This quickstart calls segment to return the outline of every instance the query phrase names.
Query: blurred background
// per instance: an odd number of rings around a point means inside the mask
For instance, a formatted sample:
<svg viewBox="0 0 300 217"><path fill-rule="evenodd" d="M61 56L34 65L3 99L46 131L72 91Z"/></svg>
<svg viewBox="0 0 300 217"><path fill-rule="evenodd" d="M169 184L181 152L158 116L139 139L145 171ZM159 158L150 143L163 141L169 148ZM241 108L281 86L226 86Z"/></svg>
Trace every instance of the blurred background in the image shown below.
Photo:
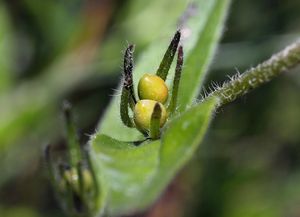
<svg viewBox="0 0 300 217"><path fill-rule="evenodd" d="M73 104L76 121L81 134L81 139L84 143L94 131L96 125L119 82L122 52L128 41L137 44L136 57L154 38L159 36L163 26L168 25L189 1L172 1L172 8L165 13L170 1L112 0L22 0L2 0L0 4L0 217L64 217L47 180L41 158L42 149L47 143L60 144L64 143L64 134L62 117L60 111L62 100L67 99ZM177 177L160 200L146 212L136 216L160 217L164 216L251 217L300 217L300 73L298 68L281 76L270 83L227 106L219 110L211 125L208 135L194 158ZM206 81L206 87L213 81L222 82L227 76L254 66L299 37L300 29L300 1L294 0L280 1L276 0L233 1L222 40Z"/></svg>

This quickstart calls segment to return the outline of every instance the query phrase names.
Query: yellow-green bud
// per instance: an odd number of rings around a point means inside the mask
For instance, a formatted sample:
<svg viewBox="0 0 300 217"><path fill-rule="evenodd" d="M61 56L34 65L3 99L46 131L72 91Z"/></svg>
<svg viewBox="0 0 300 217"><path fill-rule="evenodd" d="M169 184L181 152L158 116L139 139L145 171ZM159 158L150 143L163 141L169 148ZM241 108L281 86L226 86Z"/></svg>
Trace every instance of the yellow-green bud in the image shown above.
<svg viewBox="0 0 300 217"><path fill-rule="evenodd" d="M93 178L91 173L88 169L84 169L82 173L84 185L84 190L90 191L92 189L93 185Z"/></svg>
<svg viewBox="0 0 300 217"><path fill-rule="evenodd" d="M64 173L64 177L63 177L65 182L69 183L74 190L78 192L79 192L79 179L78 174L76 168L72 168L68 170L65 170ZM61 186L64 187L64 185Z"/></svg>
<svg viewBox="0 0 300 217"><path fill-rule="evenodd" d="M77 192L79 192L79 176L76 169L74 168L70 168L72 169L66 170L64 171L64 175L62 181L61 179L60 188L63 191L67 190L66 189L66 183L67 183L73 187L71 188ZM93 185L93 178L91 172L87 169L83 169L82 172L82 178L84 189L84 190L89 191L92 189Z"/></svg>
<svg viewBox="0 0 300 217"><path fill-rule="evenodd" d="M140 80L138 84L138 94L140 99L148 99L156 101L161 103L165 103L168 97L168 88L165 83L163 79L156 75L146 74L144 74L142 78Z"/></svg>
<svg viewBox="0 0 300 217"><path fill-rule="evenodd" d="M71 169L65 171L64 174L65 179L70 183L77 183L78 181L78 177L77 170L75 168L71 168Z"/></svg>
<svg viewBox="0 0 300 217"><path fill-rule="evenodd" d="M160 103L156 101L152 100L146 100L141 100L136 103L134 110L134 121L137 127L141 128L142 129L148 130L150 129L151 117L156 103L159 103L161 110L160 127L161 127L165 124L167 116L167 113L165 107Z"/></svg>

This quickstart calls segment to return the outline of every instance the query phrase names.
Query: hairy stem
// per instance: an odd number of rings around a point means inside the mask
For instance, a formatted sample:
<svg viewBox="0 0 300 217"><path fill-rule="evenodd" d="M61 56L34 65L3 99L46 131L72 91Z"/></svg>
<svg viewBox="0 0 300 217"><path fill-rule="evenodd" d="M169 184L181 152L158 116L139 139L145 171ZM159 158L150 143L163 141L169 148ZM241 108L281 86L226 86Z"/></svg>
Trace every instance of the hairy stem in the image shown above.
<svg viewBox="0 0 300 217"><path fill-rule="evenodd" d="M275 54L269 59L260 64L255 67L248 70L241 75L237 75L232 77L231 81L225 83L220 87L214 85L214 91L209 94L204 100L214 97L219 100L218 107L233 101L237 98L249 92L249 91L258 87L274 78L280 74L287 71L292 68L300 64L300 39L298 41L288 46L281 51Z"/></svg>

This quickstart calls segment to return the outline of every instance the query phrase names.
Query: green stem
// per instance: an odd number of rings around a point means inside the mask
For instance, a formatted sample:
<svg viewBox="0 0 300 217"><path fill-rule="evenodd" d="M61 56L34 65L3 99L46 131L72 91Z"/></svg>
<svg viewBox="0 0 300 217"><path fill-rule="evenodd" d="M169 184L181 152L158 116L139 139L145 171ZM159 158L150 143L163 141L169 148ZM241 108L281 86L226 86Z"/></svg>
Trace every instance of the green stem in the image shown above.
<svg viewBox="0 0 300 217"><path fill-rule="evenodd" d="M218 99L218 107L233 101L237 98L246 94L251 90L256 88L268 82L282 73L291 69L300 64L300 39L298 41L288 46L281 51L275 54L269 59L253 68L250 69L241 75L237 75L233 77L231 81L225 83L220 87L214 87L215 90L208 95L204 100L214 97Z"/></svg>

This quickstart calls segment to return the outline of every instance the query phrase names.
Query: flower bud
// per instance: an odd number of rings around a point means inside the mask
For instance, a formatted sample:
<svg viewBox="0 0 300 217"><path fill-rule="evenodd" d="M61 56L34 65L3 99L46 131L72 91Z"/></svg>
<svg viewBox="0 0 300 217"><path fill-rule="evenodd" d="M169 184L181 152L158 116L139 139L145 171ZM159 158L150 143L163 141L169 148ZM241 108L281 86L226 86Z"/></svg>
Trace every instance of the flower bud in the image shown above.
<svg viewBox="0 0 300 217"><path fill-rule="evenodd" d="M165 103L168 97L168 88L165 83L163 79L156 75L146 74L140 79L138 86L138 94L140 99L148 99L156 101L161 103Z"/></svg>
<svg viewBox="0 0 300 217"><path fill-rule="evenodd" d="M159 102L152 100L139 100L135 106L134 111L134 121L137 127L145 130L149 130L150 128L151 118L154 108L155 104ZM167 116L167 113L165 107L160 103L159 103L161 110L160 127L161 127L165 124Z"/></svg>

